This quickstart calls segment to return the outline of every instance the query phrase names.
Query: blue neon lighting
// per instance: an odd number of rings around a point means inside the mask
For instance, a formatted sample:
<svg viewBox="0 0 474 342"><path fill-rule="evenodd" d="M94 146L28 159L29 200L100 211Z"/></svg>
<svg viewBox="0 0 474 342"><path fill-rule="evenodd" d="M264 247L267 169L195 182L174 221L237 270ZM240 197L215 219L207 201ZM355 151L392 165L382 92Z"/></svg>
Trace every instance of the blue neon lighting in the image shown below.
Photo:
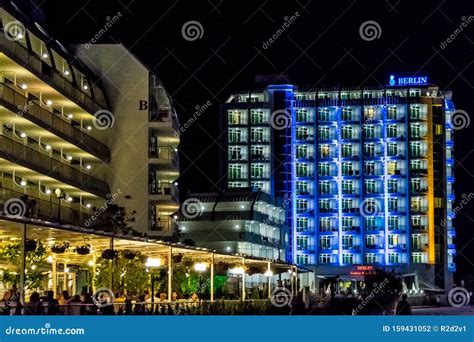
<svg viewBox="0 0 474 342"><path fill-rule="evenodd" d="M428 77L426 76L414 77L395 77L395 75L390 75L389 81L389 85L392 86L398 86L419 85L427 85L428 83Z"/></svg>

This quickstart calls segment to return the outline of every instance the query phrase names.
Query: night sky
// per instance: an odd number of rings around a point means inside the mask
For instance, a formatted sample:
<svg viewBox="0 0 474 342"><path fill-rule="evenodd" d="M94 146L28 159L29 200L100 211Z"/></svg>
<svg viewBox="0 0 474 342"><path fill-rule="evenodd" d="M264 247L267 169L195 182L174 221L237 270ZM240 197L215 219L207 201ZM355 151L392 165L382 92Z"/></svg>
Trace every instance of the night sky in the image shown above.
<svg viewBox="0 0 474 342"><path fill-rule="evenodd" d="M218 167L218 107L233 91L253 88L256 74L286 74L293 83L308 86L331 86L386 85L390 74L414 76L427 76L443 90L452 90L456 108L463 110L469 115L474 115L474 16L467 24L469 16L474 15L474 4L473 0L457 1L399 1L278 1L144 1L48 1L40 5L47 15L45 25L49 31L61 41L68 43L87 42L106 24L107 18L121 12L122 16L97 43L122 42L157 74L173 97L178 115L182 124L194 114L195 108L210 101L211 106L181 137L181 192L218 190ZM474 151L472 147L474 132L474 122L467 127L455 132L455 188L457 197L474 191ZM474 274L474 203L469 203L459 213L455 223L458 232L457 245L460 252L457 258L458 268L462 273ZM193 41L183 39L182 26L189 21L197 21L202 26L201 37ZM373 40L363 40L358 29L367 21L375 21L380 28ZM283 34L265 49L264 44L291 16L295 18ZM445 42L463 22L467 23L450 44Z"/></svg>

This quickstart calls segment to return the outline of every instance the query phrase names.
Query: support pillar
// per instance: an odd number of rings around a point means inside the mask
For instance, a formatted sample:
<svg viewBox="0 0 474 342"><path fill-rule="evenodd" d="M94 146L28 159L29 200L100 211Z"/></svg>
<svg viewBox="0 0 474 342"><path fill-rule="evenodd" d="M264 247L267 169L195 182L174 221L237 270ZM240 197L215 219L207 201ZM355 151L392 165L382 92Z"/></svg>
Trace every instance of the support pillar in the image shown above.
<svg viewBox="0 0 474 342"><path fill-rule="evenodd" d="M210 274L210 301L213 302L214 300L214 258L215 256L213 252L211 255Z"/></svg>
<svg viewBox="0 0 474 342"><path fill-rule="evenodd" d="M20 254L21 258L20 263L20 285L18 289L20 296L20 302L25 305L25 290L24 292L25 286L26 274L25 270L26 266L26 250L25 246L27 237L27 225L25 224L24 223L22 231L21 248ZM13 297L16 294L12 294Z"/></svg>
<svg viewBox="0 0 474 342"><path fill-rule="evenodd" d="M54 254L52 257L52 266L51 264L52 270L52 290L54 294L55 299L56 298L57 292L57 262L56 257Z"/></svg>
<svg viewBox="0 0 474 342"><path fill-rule="evenodd" d="M114 263L115 261L113 257L110 261L109 259L109 289L114 293L113 285L114 279L113 280L114 268ZM114 248L114 240L112 236L110 239L110 248L113 252Z"/></svg>
<svg viewBox="0 0 474 342"><path fill-rule="evenodd" d="M271 299L271 284L272 276L269 276L268 279L268 299ZM271 263L272 262L268 261L267 266L268 271L270 271Z"/></svg>
<svg viewBox="0 0 474 342"><path fill-rule="evenodd" d="M245 258L242 258L242 266L243 270L242 277L242 301L244 301L246 296L245 283L245 275L246 277L245 270Z"/></svg>
<svg viewBox="0 0 474 342"><path fill-rule="evenodd" d="M170 245L168 253L168 301L171 301L172 293L172 285L173 271L172 252L172 248Z"/></svg>

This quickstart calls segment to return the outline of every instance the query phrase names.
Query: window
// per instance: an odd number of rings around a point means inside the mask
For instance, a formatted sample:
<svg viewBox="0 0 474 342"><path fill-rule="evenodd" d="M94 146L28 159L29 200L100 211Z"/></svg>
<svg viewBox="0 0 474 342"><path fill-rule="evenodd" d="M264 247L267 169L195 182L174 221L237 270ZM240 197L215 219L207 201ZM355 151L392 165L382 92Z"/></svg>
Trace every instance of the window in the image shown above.
<svg viewBox="0 0 474 342"><path fill-rule="evenodd" d="M319 263L322 264L326 264L331 263L331 255L329 254L320 254L319 257Z"/></svg>
<svg viewBox="0 0 474 342"><path fill-rule="evenodd" d="M229 149L229 160L242 160L242 156L241 149L240 147L230 146Z"/></svg>
<svg viewBox="0 0 474 342"><path fill-rule="evenodd" d="M252 164L251 167L251 177L254 178L263 178L264 176L264 168L262 164Z"/></svg>
<svg viewBox="0 0 474 342"><path fill-rule="evenodd" d="M365 162L364 165L364 170L366 175L375 175L375 162Z"/></svg>
<svg viewBox="0 0 474 342"><path fill-rule="evenodd" d="M297 232L304 232L308 231L308 218L297 218L296 220L297 228Z"/></svg>
<svg viewBox="0 0 474 342"><path fill-rule="evenodd" d="M373 194L377 193L377 189L376 188L377 182L374 180L365 180L365 186L366 194Z"/></svg>
<svg viewBox="0 0 474 342"><path fill-rule="evenodd" d="M297 194L301 195L305 195L309 194L308 187L308 182L304 181L297 181L296 184L296 188Z"/></svg>
<svg viewBox="0 0 474 342"><path fill-rule="evenodd" d="M342 190L343 194L354 194L355 192L354 185L353 181L349 180L343 180L342 183Z"/></svg>
<svg viewBox="0 0 474 342"><path fill-rule="evenodd" d="M398 210L398 199L396 198L388 198L388 210L391 212L397 212Z"/></svg>
<svg viewBox="0 0 474 342"><path fill-rule="evenodd" d="M301 109L297 109L296 112L296 117L298 122L309 122L309 114L307 110Z"/></svg>
<svg viewBox="0 0 474 342"><path fill-rule="evenodd" d="M366 253L365 258L365 263L370 264L376 263L377 262L377 258L376 254L372 253Z"/></svg>
<svg viewBox="0 0 474 342"><path fill-rule="evenodd" d="M353 228L353 218L351 217L342 217L342 229L343 231L352 230Z"/></svg>
<svg viewBox="0 0 474 342"><path fill-rule="evenodd" d="M391 193L397 193L398 191L398 180L394 179L389 179L388 182L388 192Z"/></svg>
<svg viewBox="0 0 474 342"><path fill-rule="evenodd" d="M395 142L389 142L387 145L387 152L389 156L397 156L398 152L398 144Z"/></svg>
<svg viewBox="0 0 474 342"><path fill-rule="evenodd" d="M397 107L395 106L389 106L387 109L387 119L391 120L393 119L397 119Z"/></svg>
<svg viewBox="0 0 474 342"><path fill-rule="evenodd" d="M351 199L342 199L342 209L344 212L348 212L352 211L353 207L353 200Z"/></svg>
<svg viewBox="0 0 474 342"><path fill-rule="evenodd" d="M229 164L229 179L238 179L242 178L242 174L241 165L231 164Z"/></svg>
<svg viewBox="0 0 474 342"><path fill-rule="evenodd" d="M296 204L296 209L297 213L302 213L307 212L308 208L308 201L304 199L297 199Z"/></svg>
<svg viewBox="0 0 474 342"><path fill-rule="evenodd" d="M376 248L376 240L377 240L375 235L366 235L365 240L366 240L366 244L367 248Z"/></svg>
<svg viewBox="0 0 474 342"><path fill-rule="evenodd" d="M318 120L321 121L330 121L330 112L328 108L319 108L318 113Z"/></svg>
<svg viewBox="0 0 474 342"><path fill-rule="evenodd" d="M265 141L264 136L264 128L251 128L251 141L254 142L263 142Z"/></svg>
<svg viewBox="0 0 474 342"><path fill-rule="evenodd" d="M330 174L330 164L328 163L319 163L318 166L319 176L329 176Z"/></svg>
<svg viewBox="0 0 474 342"><path fill-rule="evenodd" d="M342 138L345 139L352 139L353 135L353 127L351 126L344 126L342 129Z"/></svg>
<svg viewBox="0 0 474 342"><path fill-rule="evenodd" d="M327 199L321 199L320 201L319 199L319 203L320 211L323 212L330 212L331 208L331 201Z"/></svg>
<svg viewBox="0 0 474 342"><path fill-rule="evenodd" d="M309 132L309 128L307 127L298 127L296 132L296 136L297 140L308 140L310 137Z"/></svg>
<svg viewBox="0 0 474 342"><path fill-rule="evenodd" d="M309 257L308 255L304 255L298 254L297 257L297 264L306 265L304 264L309 264Z"/></svg>
<svg viewBox="0 0 474 342"><path fill-rule="evenodd" d="M417 178L415 178L410 180L411 186L411 191L414 193L420 192L421 190L421 179Z"/></svg>
<svg viewBox="0 0 474 342"><path fill-rule="evenodd" d="M264 151L264 147L262 146L251 146L251 155L252 159L258 160L262 160L265 159Z"/></svg>
<svg viewBox="0 0 474 342"><path fill-rule="evenodd" d="M342 238L342 248L344 249L348 249L353 247L353 236L351 235L343 235Z"/></svg>
<svg viewBox="0 0 474 342"><path fill-rule="evenodd" d="M228 112L229 123L228 121L228 123L232 125L245 124L244 115L244 113L239 111L232 110Z"/></svg>
<svg viewBox="0 0 474 342"><path fill-rule="evenodd" d="M232 143L238 143L243 142L242 139L242 133L240 129L229 129L229 142Z"/></svg>
<svg viewBox="0 0 474 342"><path fill-rule="evenodd" d="M250 111L251 119L251 123L254 124L262 124L266 122L266 116L263 110L257 109L253 109Z"/></svg>
<svg viewBox="0 0 474 342"><path fill-rule="evenodd" d="M397 247L399 244L401 240L400 236L396 234L391 234L389 235L388 236L388 243L390 247Z"/></svg>
<svg viewBox="0 0 474 342"><path fill-rule="evenodd" d="M398 166L398 162L396 161L389 161L387 164L387 173L390 175L400 175L401 173L401 171Z"/></svg>
<svg viewBox="0 0 474 342"><path fill-rule="evenodd" d="M253 181L252 183L251 181L251 186L254 188L263 189L261 190L265 189L265 184L264 182L256 181L258 182Z"/></svg>
<svg viewBox="0 0 474 342"><path fill-rule="evenodd" d="M343 176L350 176L354 175L353 168L353 164L350 162L342 162L342 172Z"/></svg>
<svg viewBox="0 0 474 342"><path fill-rule="evenodd" d="M297 236L297 249L302 250L307 250L308 248L308 237L304 236Z"/></svg>
<svg viewBox="0 0 474 342"><path fill-rule="evenodd" d="M413 119L422 119L422 113L421 109L419 105L410 105L409 112L410 110L410 118Z"/></svg>
<svg viewBox="0 0 474 342"><path fill-rule="evenodd" d="M347 121L351 121L353 120L352 115L353 117L353 111L351 107L343 107L342 110L342 120Z"/></svg>
<svg viewBox="0 0 474 342"><path fill-rule="evenodd" d="M327 232L327 231L331 231L332 229L331 219L329 218L320 218L319 225L320 223L320 231Z"/></svg>
<svg viewBox="0 0 474 342"><path fill-rule="evenodd" d="M322 195L326 194L330 194L331 192L331 182L329 181L320 181L319 184L320 190L320 194Z"/></svg>
<svg viewBox="0 0 474 342"><path fill-rule="evenodd" d="M389 253L389 263L399 263L399 254L397 253Z"/></svg>
<svg viewBox="0 0 474 342"><path fill-rule="evenodd" d="M410 133L412 138L420 138L421 136L421 127L419 123L414 123L410 124Z"/></svg>
<svg viewBox="0 0 474 342"><path fill-rule="evenodd" d="M318 129L318 136L319 140L326 140L330 139L330 127L326 126L320 126Z"/></svg>
<svg viewBox="0 0 474 342"><path fill-rule="evenodd" d="M375 137L375 126L373 125L367 125L367 124L363 126L364 133L364 137L367 139L374 139Z"/></svg>
<svg viewBox="0 0 474 342"><path fill-rule="evenodd" d="M352 157L353 155L353 148L352 144L342 144L341 148L342 152L342 157Z"/></svg>
<svg viewBox="0 0 474 342"><path fill-rule="evenodd" d="M420 234L414 234L411 236L412 248L413 249L421 249L422 247L422 239Z"/></svg>
<svg viewBox="0 0 474 342"><path fill-rule="evenodd" d="M297 176L302 177L308 176L308 164L302 163L297 163L296 166L296 170Z"/></svg>
<svg viewBox="0 0 474 342"><path fill-rule="evenodd" d="M388 229L391 230L398 230L399 228L399 217L397 216L389 216L388 219Z"/></svg>
<svg viewBox="0 0 474 342"><path fill-rule="evenodd" d="M298 145L296 148L297 158L307 158L308 154L308 146L306 145Z"/></svg>
<svg viewBox="0 0 474 342"><path fill-rule="evenodd" d="M365 143L364 146L364 152L366 156L375 156L375 144L373 143Z"/></svg>
<svg viewBox="0 0 474 342"><path fill-rule="evenodd" d="M345 264L353 264L353 255L351 254L343 254L342 257L343 261L341 261Z"/></svg>
<svg viewBox="0 0 474 342"><path fill-rule="evenodd" d="M398 126L395 124L391 124L387 126L387 134L388 138L396 138L398 135Z"/></svg>
<svg viewBox="0 0 474 342"><path fill-rule="evenodd" d="M423 263L423 253L412 253L412 262L415 263Z"/></svg>
<svg viewBox="0 0 474 342"><path fill-rule="evenodd" d="M320 239L320 248L323 249L327 249L331 248L331 237L329 236L321 236Z"/></svg>
<svg viewBox="0 0 474 342"><path fill-rule="evenodd" d="M319 147L319 154L320 158L329 158L330 156L330 145L328 144L320 144Z"/></svg>
<svg viewBox="0 0 474 342"><path fill-rule="evenodd" d="M411 142L410 145L411 153L413 157L419 157L423 156L424 153L423 153L421 145L421 142L417 141L413 142Z"/></svg>
<svg viewBox="0 0 474 342"><path fill-rule="evenodd" d="M366 230L373 231L373 230L377 230L375 217L365 217L364 221Z"/></svg>

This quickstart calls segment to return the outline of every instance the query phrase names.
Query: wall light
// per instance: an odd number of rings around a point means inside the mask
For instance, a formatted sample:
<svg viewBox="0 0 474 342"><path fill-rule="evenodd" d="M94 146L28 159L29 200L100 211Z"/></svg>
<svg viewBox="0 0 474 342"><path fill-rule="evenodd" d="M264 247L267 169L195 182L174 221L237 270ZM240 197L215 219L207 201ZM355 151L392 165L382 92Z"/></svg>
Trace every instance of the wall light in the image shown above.
<svg viewBox="0 0 474 342"><path fill-rule="evenodd" d="M204 263L196 263L194 266L195 271L199 272L203 272L206 271L207 267L208 266Z"/></svg>
<svg viewBox="0 0 474 342"><path fill-rule="evenodd" d="M150 268L155 267L159 267L163 264L162 263L161 259L157 258L153 258L149 257L146 262L146 267L150 267Z"/></svg>

